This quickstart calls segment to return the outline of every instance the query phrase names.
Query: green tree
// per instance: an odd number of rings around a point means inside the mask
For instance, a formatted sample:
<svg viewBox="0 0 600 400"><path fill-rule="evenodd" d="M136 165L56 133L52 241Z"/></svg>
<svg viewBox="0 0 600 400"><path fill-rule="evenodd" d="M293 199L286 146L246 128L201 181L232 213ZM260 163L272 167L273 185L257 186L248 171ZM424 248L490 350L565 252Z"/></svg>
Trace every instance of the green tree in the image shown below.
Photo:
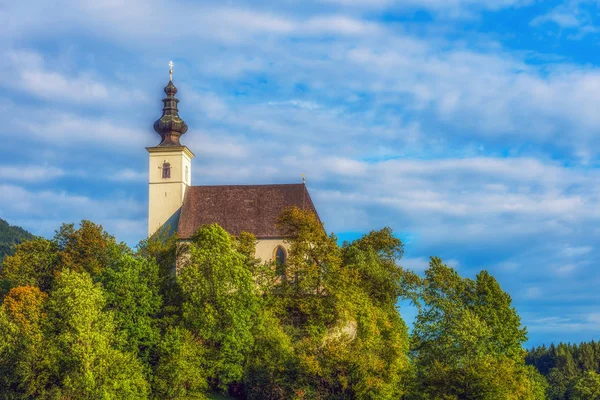
<svg viewBox="0 0 600 400"><path fill-rule="evenodd" d="M194 398L203 399L208 388L205 355L205 349L203 343L190 332L183 328L168 328L158 346L157 356L158 362L154 372L153 390L156 399L187 399Z"/></svg>
<svg viewBox="0 0 600 400"><path fill-rule="evenodd" d="M22 243L15 247L14 255L8 256L4 259L2 271L2 278L6 279L12 287L31 285L39 288L43 291L48 292L52 285L55 276L60 269L58 250L55 242L42 238L37 238Z"/></svg>
<svg viewBox="0 0 600 400"><path fill-rule="evenodd" d="M43 292L49 292L55 279L63 268L67 267L79 272L86 271L95 279L113 262L118 262L123 254L132 253L125 244L120 244L99 225L83 220L77 230L73 224L63 224L57 232L52 240L37 238L19 244L15 249L14 256L7 256L3 262L2 277L9 282L10 287L29 285L38 286Z"/></svg>
<svg viewBox="0 0 600 400"><path fill-rule="evenodd" d="M408 338L407 329L396 308L397 293L405 291L402 271L394 261L401 255L401 243L387 230L375 232L341 250L334 235L328 236L317 217L309 211L292 208L283 213L279 220L279 227L287 234L290 249L284 277L277 276L275 266L271 265L270 273L277 278L275 285L260 286L265 311L259 320L267 328L256 334L257 348L250 361L248 390L251 398L341 399L350 398L378 399L399 398L403 393L403 380L408 369ZM261 270L261 276L268 276L268 270ZM263 282L273 282L267 278Z"/></svg>
<svg viewBox="0 0 600 400"><path fill-rule="evenodd" d="M549 392L549 397L554 400L565 400L569 398L569 391L579 374L575 360L573 356L573 349L569 346L561 344L556 349L555 362L555 366L548 372L547 379L550 385Z"/></svg>
<svg viewBox="0 0 600 400"><path fill-rule="evenodd" d="M600 375L594 371L587 371L577 380L575 384L571 395L568 399L575 400L600 400Z"/></svg>
<svg viewBox="0 0 600 400"><path fill-rule="evenodd" d="M183 295L183 320L186 327L205 345L210 378L213 388L225 391L231 383L242 382L247 357L253 346L254 341L252 330L258 310L258 297L252 274L246 263L247 258L235 249L234 239L218 225L214 224L199 229L194 236L190 245L190 261L180 272L179 279Z"/></svg>
<svg viewBox="0 0 600 400"><path fill-rule="evenodd" d="M161 230L153 236L140 242L137 247L136 256L150 263L155 263L158 267L158 293L162 300L161 307L156 321L163 331L173 326L177 326L181 323L182 307L182 295L180 286L176 276L176 261L178 257L183 261L186 257L184 253L187 247L178 244L176 235L168 235L166 231Z"/></svg>
<svg viewBox="0 0 600 400"><path fill-rule="evenodd" d="M0 398L35 398L44 397L49 383L49 373L52 369L53 360L48 355L42 327L45 319L44 309L47 295L34 286L21 286L11 289L6 296L0 309Z"/></svg>
<svg viewBox="0 0 600 400"><path fill-rule="evenodd" d="M254 344L252 351L249 355L244 381L247 395L249 399L287 399L294 398L294 387L299 367L299 360L295 354L291 339L285 332L278 318L272 315L269 309L261 306L261 311L253 328Z"/></svg>
<svg viewBox="0 0 600 400"><path fill-rule="evenodd" d="M117 350L115 344L114 325L112 315L104 311L105 301L101 288L93 283L91 277L85 272L77 272L66 269L57 278L56 286L50 294L48 302L48 311L51 328L50 332L52 348L50 350L60 367L54 380L58 383L61 397L73 399L106 398L147 398L149 386L143 375L143 368L134 355Z"/></svg>
<svg viewBox="0 0 600 400"><path fill-rule="evenodd" d="M3 259L6 255L11 255L14 251L15 246L19 244L24 241L30 240L34 238L32 234L20 227L14 226L9 225L6 221L0 218L0 267Z"/></svg>
<svg viewBox="0 0 600 400"><path fill-rule="evenodd" d="M118 260L114 260L104 271L101 278L106 300L106 309L112 313L117 334L120 335L119 346L122 350L139 356L149 366L151 353L157 344L160 334L157 322L157 318L161 305L161 298L159 294L159 283L158 266L155 261L141 258L135 258L131 255L125 254Z"/></svg>
<svg viewBox="0 0 600 400"><path fill-rule="evenodd" d="M422 299L424 306L418 314L413 331L413 352L416 369L416 385L410 398L437 399L535 399L539 394L536 383L532 381L531 373L525 366L522 345L526 338L525 330L520 326L520 320L507 294L502 291L496 281L485 270L478 275L475 281L463 278L437 258L432 258L424 283Z"/></svg>
<svg viewBox="0 0 600 400"><path fill-rule="evenodd" d="M63 224L59 230L57 231L53 240L57 246L59 251L60 262L63 267L67 267L75 271L80 272L84 271L90 274L94 278L98 277L114 260L119 260L119 254L131 252L125 244L116 242L115 238L107 233L101 226L86 220L82 220L77 230L73 224Z"/></svg>

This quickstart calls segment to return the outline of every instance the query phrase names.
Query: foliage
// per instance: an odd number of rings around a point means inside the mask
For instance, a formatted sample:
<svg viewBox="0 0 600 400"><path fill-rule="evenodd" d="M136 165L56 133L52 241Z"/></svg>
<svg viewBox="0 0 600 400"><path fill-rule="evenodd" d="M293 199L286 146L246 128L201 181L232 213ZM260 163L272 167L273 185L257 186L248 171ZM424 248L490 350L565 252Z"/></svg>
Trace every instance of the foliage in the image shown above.
<svg viewBox="0 0 600 400"><path fill-rule="evenodd" d="M548 396L549 400L566 400L584 398L580 394L586 392L593 393L593 385L594 377L591 373L600 371L600 343L593 341L588 343L572 344L559 343L558 345L542 346L531 349L526 356L526 362L534 367L547 378L549 385Z"/></svg>
<svg viewBox="0 0 600 400"><path fill-rule="evenodd" d="M216 224L201 228L194 236L190 248L190 261L180 273L180 280L183 296L183 324L206 345L206 357L209 362L209 376L215 388L225 390L229 384L242 380L244 369L244 361L253 345L252 327L258 308L258 298L251 271L245 264L245 257L235 250L233 240L229 234Z"/></svg>
<svg viewBox="0 0 600 400"><path fill-rule="evenodd" d="M575 383L573 389L570 399L577 400L600 400L600 375L594 371L589 371L585 372Z"/></svg>
<svg viewBox="0 0 600 400"><path fill-rule="evenodd" d="M140 258L145 260L149 263L154 263L157 267L157 279L158 295L161 300L161 306L155 322L159 324L161 330L164 331L172 326L176 326L180 323L181 317L182 297L181 288L176 278L175 266L177 258L182 256L183 246L178 245L176 234L169 236L163 229L150 238L144 240L139 243L136 250L136 258Z"/></svg>
<svg viewBox="0 0 600 400"><path fill-rule="evenodd" d="M61 367L57 377L60 383L62 396L68 398L145 398L150 387L144 378L141 365L134 355L120 351L115 348L114 324L111 313L103 312L105 301L102 290L98 285L94 285L90 276L85 272L77 272L65 269L57 279L57 283L48 300L48 317L52 324L51 332L54 337L52 343L58 363Z"/></svg>
<svg viewBox="0 0 600 400"><path fill-rule="evenodd" d="M45 347L42 325L46 316L44 308L48 296L32 285L12 288L6 296L0 309L0 398L24 398L43 393L48 382L47 363L52 361L44 357Z"/></svg>
<svg viewBox="0 0 600 400"><path fill-rule="evenodd" d="M188 243L162 232L140 243L135 252L114 239L98 225L83 220L79 226L63 225L51 240L36 238L19 244L3 264L0 315L0 398L15 399L155 398L160 399L222 398L284 399L543 399L546 392L567 398L595 397L599 352L594 348L561 347L551 358L543 351L530 351L526 366L522 347L526 334L507 294L503 292L493 277L483 270L474 281L461 277L435 257L424 279L398 265L405 248L388 227L339 246L335 235L328 235L314 213L292 207L279 216L278 227L288 235L286 265L255 259L256 238L247 232L234 238L217 225L202 226ZM410 300L421 308L411 339L398 307L398 298Z"/></svg>
<svg viewBox="0 0 600 400"><path fill-rule="evenodd" d="M416 381L411 398L446 399L497 399L502 398L535 399L540 392L534 385L539 379L532 379L531 374L524 366L522 345L526 338L526 332L520 325L520 319L511 304L510 296L503 292L494 278L485 271L478 274L475 281L463 278L437 258L432 258L423 285L422 301L424 305L416 319L413 334L413 354L416 370Z"/></svg>
<svg viewBox="0 0 600 400"><path fill-rule="evenodd" d="M6 257L3 264L2 277L8 281L13 287L29 285L35 286L46 292L50 290L55 276L59 269L59 262L58 249L55 243L43 238L36 238L32 240L22 243L17 247L14 255Z"/></svg>
<svg viewBox="0 0 600 400"><path fill-rule="evenodd" d="M120 335L120 348L124 351L132 353L141 358L145 364L149 365L151 352L158 343L160 332L158 328L156 318L161 306L161 298L159 294L159 283L158 266L155 261L151 260L135 258L129 254L125 254L109 266L102 274L101 281L105 290L106 305L105 309L112 312L116 328Z"/></svg>
<svg viewBox="0 0 600 400"><path fill-rule="evenodd" d="M208 388L207 376L204 345L187 330L183 328L169 328L159 342L157 354L159 361L154 371L154 381L153 385L157 399L175 399L184 398L189 399L194 398L203 399Z"/></svg>
<svg viewBox="0 0 600 400"><path fill-rule="evenodd" d="M401 381L408 367L408 335L406 326L398 314L395 293L402 292L402 271L391 257L402 244L387 231L373 233L365 240L339 247L335 236L328 236L314 214L293 207L283 213L279 220L279 227L291 237L289 241L290 251L283 278L276 276L279 280L277 285L264 287L262 322L268 328L261 330L259 345L263 350L252 359L252 369L248 372L251 398L263 398L267 392L274 398L378 398L396 398L402 395ZM381 273L374 278L368 274L369 266L379 270L387 268L392 274Z"/></svg>
<svg viewBox="0 0 600 400"><path fill-rule="evenodd" d="M0 266L2 261L6 255L12 255L14 251L15 246L25 241L33 239L35 237L32 234L20 227L14 226L9 225L6 221L0 218Z"/></svg>
<svg viewBox="0 0 600 400"><path fill-rule="evenodd" d="M57 245L59 251L60 263L64 266L78 272L86 271L94 278L100 275L102 271L108 267L113 260L118 259L118 255L129 251L126 245L120 244L100 226L89 221L85 220L81 222L79 229L75 229L74 224L63 224L60 229L56 232L53 242Z"/></svg>
<svg viewBox="0 0 600 400"><path fill-rule="evenodd" d="M96 280L109 265L119 259L121 254L132 253L125 244L120 244L99 225L83 220L77 230L73 224L63 224L52 240L37 238L23 243L17 246L14 256L7 256L3 264L2 277L9 282L12 287L26 285L34 285L46 292L50 291L55 279L63 268L68 268L79 272L86 271Z"/></svg>

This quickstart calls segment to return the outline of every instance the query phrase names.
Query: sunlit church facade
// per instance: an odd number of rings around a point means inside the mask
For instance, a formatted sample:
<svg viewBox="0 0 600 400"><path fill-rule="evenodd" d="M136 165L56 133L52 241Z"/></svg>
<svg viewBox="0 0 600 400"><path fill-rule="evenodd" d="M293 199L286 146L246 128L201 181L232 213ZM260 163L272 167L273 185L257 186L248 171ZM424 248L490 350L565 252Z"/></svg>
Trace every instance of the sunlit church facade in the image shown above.
<svg viewBox="0 0 600 400"><path fill-rule="evenodd" d="M217 223L232 235L236 236L245 231L253 234L257 237L256 257L264 261L277 261L283 263L287 257L288 246L285 237L276 226L276 220L283 210L292 206L310 210L316 214L316 210L304 183L296 184L240 185L195 186L191 184L193 152L179 140L188 130L187 124L178 115L178 99L174 98L178 90L173 83L171 78L164 90L166 94L162 115L154 124L154 129L160 136L161 141L158 145L146 148L149 154L149 187L148 232L149 237L162 229L175 231L180 241L188 241L200 226Z"/></svg>

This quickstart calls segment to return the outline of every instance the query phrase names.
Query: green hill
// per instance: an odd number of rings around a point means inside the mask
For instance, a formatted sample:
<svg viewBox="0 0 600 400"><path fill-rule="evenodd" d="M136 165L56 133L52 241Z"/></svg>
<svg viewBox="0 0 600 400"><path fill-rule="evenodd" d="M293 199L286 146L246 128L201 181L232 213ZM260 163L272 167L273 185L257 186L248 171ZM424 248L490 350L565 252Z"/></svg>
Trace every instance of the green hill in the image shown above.
<svg viewBox="0 0 600 400"><path fill-rule="evenodd" d="M0 264L5 255L10 255L14 250L15 245L19 244L23 241L31 239L35 236L20 227L14 226L9 225L6 221L0 218Z"/></svg>

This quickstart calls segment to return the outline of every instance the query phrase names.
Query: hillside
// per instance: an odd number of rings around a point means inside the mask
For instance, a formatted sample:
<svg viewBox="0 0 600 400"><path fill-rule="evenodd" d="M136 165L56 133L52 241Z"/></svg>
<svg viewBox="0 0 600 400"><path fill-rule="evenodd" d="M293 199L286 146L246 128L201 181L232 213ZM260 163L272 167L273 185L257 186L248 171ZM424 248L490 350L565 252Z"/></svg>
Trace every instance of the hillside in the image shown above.
<svg viewBox="0 0 600 400"><path fill-rule="evenodd" d="M34 237L32 234L20 227L8 225L10 224L1 218L0 219L0 263L4 258L4 256L8 254L12 254L15 246L25 240L28 240Z"/></svg>

